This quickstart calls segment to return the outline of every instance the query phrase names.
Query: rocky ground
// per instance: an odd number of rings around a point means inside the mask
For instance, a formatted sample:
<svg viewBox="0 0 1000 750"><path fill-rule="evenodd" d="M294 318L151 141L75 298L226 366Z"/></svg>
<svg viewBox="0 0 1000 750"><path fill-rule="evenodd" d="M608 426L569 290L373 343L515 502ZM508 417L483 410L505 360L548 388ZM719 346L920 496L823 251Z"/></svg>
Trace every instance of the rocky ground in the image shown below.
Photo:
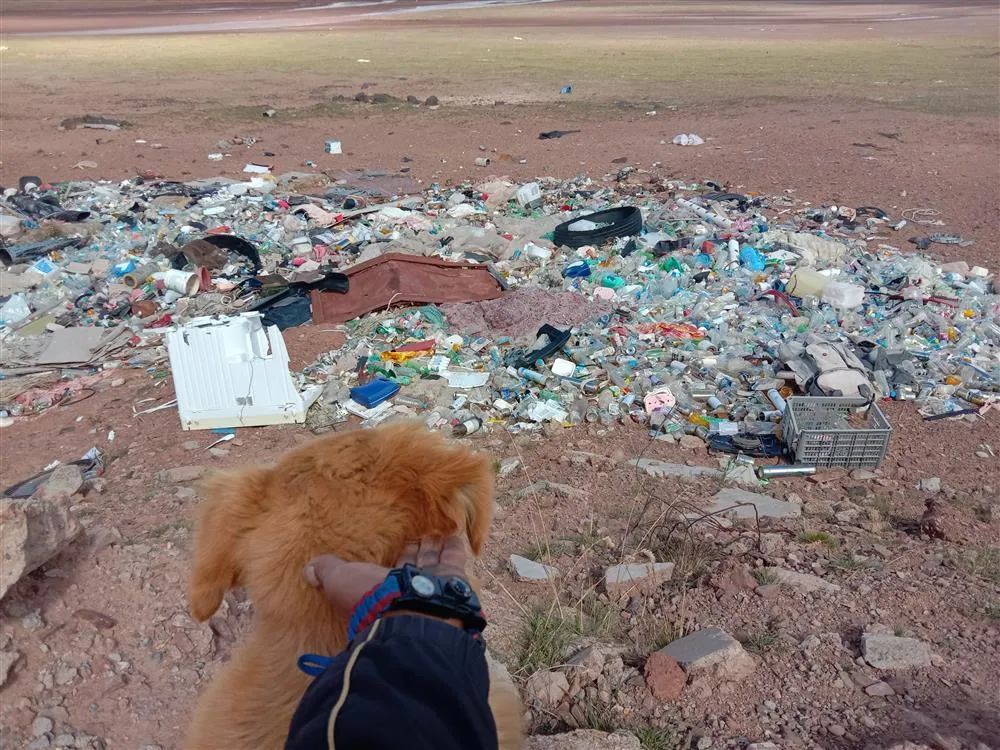
<svg viewBox="0 0 1000 750"><path fill-rule="evenodd" d="M943 446L940 464L913 458L905 433L897 435L881 469L773 481L769 487L744 487L710 474L678 478L693 466L718 467L704 447L654 440L633 425L579 428L533 437L491 433L474 441L498 460L497 522L478 574L483 583L491 647L524 689L526 726L541 735L582 728L590 733L532 740L532 748L635 747L766 747L883 748L907 740L943 749L997 747L1000 707L993 677L1000 663L1000 475L996 458L962 457L976 466L975 482L951 482ZM93 397L5 431L6 476L18 466L34 467L29 432L58 436L59 458L72 458L98 443L111 458L104 476L82 484L71 480L47 488L44 500L69 511L83 529L51 560L12 587L0 605L0 723L4 747L176 748L199 691L219 668L249 622L252 605L235 592L207 626L194 623L184 603L197 479L213 469L266 460L312 436L297 426L241 430L235 441L208 451L209 435L178 432L171 409L134 418L132 403L171 395L146 373L133 371L99 386ZM703 516L714 495L724 489L756 492L761 520ZM287 336L295 357L306 360L337 340L300 329ZM981 442L996 433L995 414L990 422L943 424L942 446L962 433ZM934 530L921 523L927 498L935 498ZM896 424L906 424L905 407L889 411ZM608 568L624 564L630 568L608 577ZM629 736L593 737L615 729Z"/></svg>

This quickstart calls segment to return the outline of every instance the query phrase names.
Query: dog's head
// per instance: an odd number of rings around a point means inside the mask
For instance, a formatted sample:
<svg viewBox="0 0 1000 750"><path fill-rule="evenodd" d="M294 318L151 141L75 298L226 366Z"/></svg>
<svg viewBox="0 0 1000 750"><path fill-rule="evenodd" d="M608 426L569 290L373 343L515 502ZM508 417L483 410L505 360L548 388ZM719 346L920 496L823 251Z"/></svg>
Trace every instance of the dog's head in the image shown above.
<svg viewBox="0 0 1000 750"><path fill-rule="evenodd" d="M260 616L292 622L311 617L328 617L322 597L302 580L301 570L315 556L330 552L348 560L366 561L392 566L407 541L430 535L445 536L465 529L474 553L479 555L487 535L493 508L493 474L488 457L446 442L442 436L410 422L318 438L284 455L274 467L253 466L212 476L203 487L204 500L198 516L190 597L193 616L202 622L214 613L229 587L246 586Z"/></svg>

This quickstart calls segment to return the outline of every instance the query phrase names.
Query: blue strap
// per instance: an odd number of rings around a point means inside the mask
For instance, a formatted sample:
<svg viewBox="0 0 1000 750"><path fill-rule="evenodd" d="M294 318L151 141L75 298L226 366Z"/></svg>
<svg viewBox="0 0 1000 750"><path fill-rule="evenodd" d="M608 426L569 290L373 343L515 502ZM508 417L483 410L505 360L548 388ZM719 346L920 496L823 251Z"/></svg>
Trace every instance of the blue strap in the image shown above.
<svg viewBox="0 0 1000 750"><path fill-rule="evenodd" d="M382 583L372 589L356 605L348 624L348 638L350 642L374 620L380 617L382 613L400 594L399 584L395 576L390 574Z"/></svg>
<svg viewBox="0 0 1000 750"><path fill-rule="evenodd" d="M314 677L318 677L324 672L334 663L334 658L315 654L303 654L298 658L297 663L298 668L307 675Z"/></svg>

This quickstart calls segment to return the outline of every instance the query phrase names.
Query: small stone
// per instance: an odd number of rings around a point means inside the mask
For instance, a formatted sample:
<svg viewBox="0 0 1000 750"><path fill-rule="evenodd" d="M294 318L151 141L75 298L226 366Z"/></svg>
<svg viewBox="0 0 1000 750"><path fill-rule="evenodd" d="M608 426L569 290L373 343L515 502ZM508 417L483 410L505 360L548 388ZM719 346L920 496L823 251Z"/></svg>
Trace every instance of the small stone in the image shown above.
<svg viewBox="0 0 1000 750"><path fill-rule="evenodd" d="M762 585L759 585L754 592L759 596L765 599L774 599L781 595L781 591L782 587L778 584L766 584Z"/></svg>
<svg viewBox="0 0 1000 750"><path fill-rule="evenodd" d="M847 730L842 725L836 724L832 724L827 727L828 732L833 735L839 737L843 737L846 733Z"/></svg>
<svg viewBox="0 0 1000 750"><path fill-rule="evenodd" d="M516 457L501 459L498 472L499 477L505 477L514 472L517 468L521 466L521 459Z"/></svg>
<svg viewBox="0 0 1000 750"><path fill-rule="evenodd" d="M687 676L676 660L662 650L650 654L647 660L644 669L645 682L652 695L660 701L673 701L680 697L686 683Z"/></svg>
<svg viewBox="0 0 1000 750"><path fill-rule="evenodd" d="M197 495L196 491L190 487L185 487L177 487L174 492L175 497L182 499L186 499L194 497Z"/></svg>
<svg viewBox="0 0 1000 750"><path fill-rule="evenodd" d="M800 642L799 647L802 651L808 652L813 650L821 645L821 639L815 635L808 636Z"/></svg>
<svg viewBox="0 0 1000 750"><path fill-rule="evenodd" d="M703 736L698 738L696 744L697 750L709 750L713 745L713 741L711 737L707 736Z"/></svg>
<svg viewBox="0 0 1000 750"><path fill-rule="evenodd" d="M413 95L408 95L406 98L407 103L417 105L415 104L420 104L419 98Z"/></svg>
<svg viewBox="0 0 1000 750"><path fill-rule="evenodd" d="M424 104L425 106L432 107L439 106L440 102L437 96L431 95L425 99Z"/></svg>
<svg viewBox="0 0 1000 750"><path fill-rule="evenodd" d="M712 587L725 593L734 594L744 591L752 591L758 587L758 583L746 565L736 565L712 575L709 582Z"/></svg>
<svg viewBox="0 0 1000 750"><path fill-rule="evenodd" d="M126 381L125 378L118 378L111 380L110 385L112 387L119 387L125 384Z"/></svg>
<svg viewBox="0 0 1000 750"><path fill-rule="evenodd" d="M215 458L222 458L227 457L230 453L230 451L223 448L213 447L208 450L209 455Z"/></svg>
<svg viewBox="0 0 1000 750"><path fill-rule="evenodd" d="M45 626L40 610L37 609L30 612L21 618L21 625L25 630L32 631L39 630Z"/></svg>
<svg viewBox="0 0 1000 750"><path fill-rule="evenodd" d="M883 681L878 681L864 688L865 692L870 696L879 697L888 697L896 694L895 692L889 684Z"/></svg>
<svg viewBox="0 0 1000 750"><path fill-rule="evenodd" d="M862 637L862 654L866 662L872 667L888 670L931 667L931 653L928 645L918 639L873 633L864 633Z"/></svg>
<svg viewBox="0 0 1000 750"><path fill-rule="evenodd" d="M524 557L512 554L509 559L510 567L515 579L522 582L533 582L554 580L558 577L559 573L556 568L536 562Z"/></svg>
<svg viewBox="0 0 1000 750"><path fill-rule="evenodd" d="M606 569L604 576L604 585L607 595L617 597L624 593L636 590L648 592L656 589L661 583L670 579L674 570L675 564L671 562L650 562L652 563L614 565Z"/></svg>
<svg viewBox="0 0 1000 750"><path fill-rule="evenodd" d="M876 479L878 475L873 471L866 469L854 469L849 473L850 478L856 481L868 481Z"/></svg>
<svg viewBox="0 0 1000 750"><path fill-rule="evenodd" d="M200 445L199 441L193 440L189 440L182 443L182 448L187 451L195 451L199 449Z"/></svg>
<svg viewBox="0 0 1000 750"><path fill-rule="evenodd" d="M936 493L941 491L941 482L940 478L935 476L936 477L923 478L919 480L918 485L919 490L929 493Z"/></svg>
<svg viewBox="0 0 1000 750"><path fill-rule="evenodd" d="M186 483L196 481L204 477L208 471L207 467L200 466L183 466L169 469L159 472L158 477L161 481L169 483Z"/></svg>
<svg viewBox="0 0 1000 750"><path fill-rule="evenodd" d="M37 716L33 721L31 725L31 733L32 737L38 737L43 736L54 729L54 723L50 718L43 716Z"/></svg>
<svg viewBox="0 0 1000 750"><path fill-rule="evenodd" d="M560 703L570 689L569 681L564 673L556 671L542 671L534 674L526 682L525 689L528 696L538 700L543 706L552 707Z"/></svg>
<svg viewBox="0 0 1000 750"><path fill-rule="evenodd" d="M64 686L70 684L79 677L79 671L75 667L67 666L57 668L55 675L55 683L60 686Z"/></svg>
<svg viewBox="0 0 1000 750"><path fill-rule="evenodd" d="M36 501L56 501L70 498L81 490L84 481L78 466L72 465L61 465L54 470L47 481L41 486L32 499Z"/></svg>
<svg viewBox="0 0 1000 750"><path fill-rule="evenodd" d="M662 649L668 655L674 658L685 670L689 676L697 676L708 673L730 681L740 681L749 677L755 671L756 663L753 657L745 651L739 641L721 629L712 627L700 630L672 642Z"/></svg>
<svg viewBox="0 0 1000 750"><path fill-rule="evenodd" d="M685 434L680 436L679 441L680 448L681 447L688 450L697 450L705 448L705 442L700 438L694 435L689 435Z"/></svg>
<svg viewBox="0 0 1000 750"><path fill-rule="evenodd" d="M21 653L15 650L5 650L0 652L0 688L2 688L6 683L14 666L21 658Z"/></svg>
<svg viewBox="0 0 1000 750"><path fill-rule="evenodd" d="M842 589L839 585L831 583L817 576L793 571L778 567L766 567L761 569L774 577L779 584L787 586L802 593L812 593L816 592L835 593Z"/></svg>

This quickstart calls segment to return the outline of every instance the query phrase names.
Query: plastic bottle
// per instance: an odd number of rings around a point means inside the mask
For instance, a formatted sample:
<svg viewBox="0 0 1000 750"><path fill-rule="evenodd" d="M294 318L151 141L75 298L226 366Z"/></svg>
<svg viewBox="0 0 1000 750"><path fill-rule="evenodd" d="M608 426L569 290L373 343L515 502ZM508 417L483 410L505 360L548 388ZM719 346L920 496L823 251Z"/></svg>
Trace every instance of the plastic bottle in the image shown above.
<svg viewBox="0 0 1000 750"><path fill-rule="evenodd" d="M786 285L786 293L799 297L819 297L826 285L830 282L830 278L810 268L797 268L792 274Z"/></svg>
<svg viewBox="0 0 1000 750"><path fill-rule="evenodd" d="M482 421L477 417L473 417L455 426L454 425L452 432L453 436L458 437L469 435L474 433L481 429L482 425Z"/></svg>

